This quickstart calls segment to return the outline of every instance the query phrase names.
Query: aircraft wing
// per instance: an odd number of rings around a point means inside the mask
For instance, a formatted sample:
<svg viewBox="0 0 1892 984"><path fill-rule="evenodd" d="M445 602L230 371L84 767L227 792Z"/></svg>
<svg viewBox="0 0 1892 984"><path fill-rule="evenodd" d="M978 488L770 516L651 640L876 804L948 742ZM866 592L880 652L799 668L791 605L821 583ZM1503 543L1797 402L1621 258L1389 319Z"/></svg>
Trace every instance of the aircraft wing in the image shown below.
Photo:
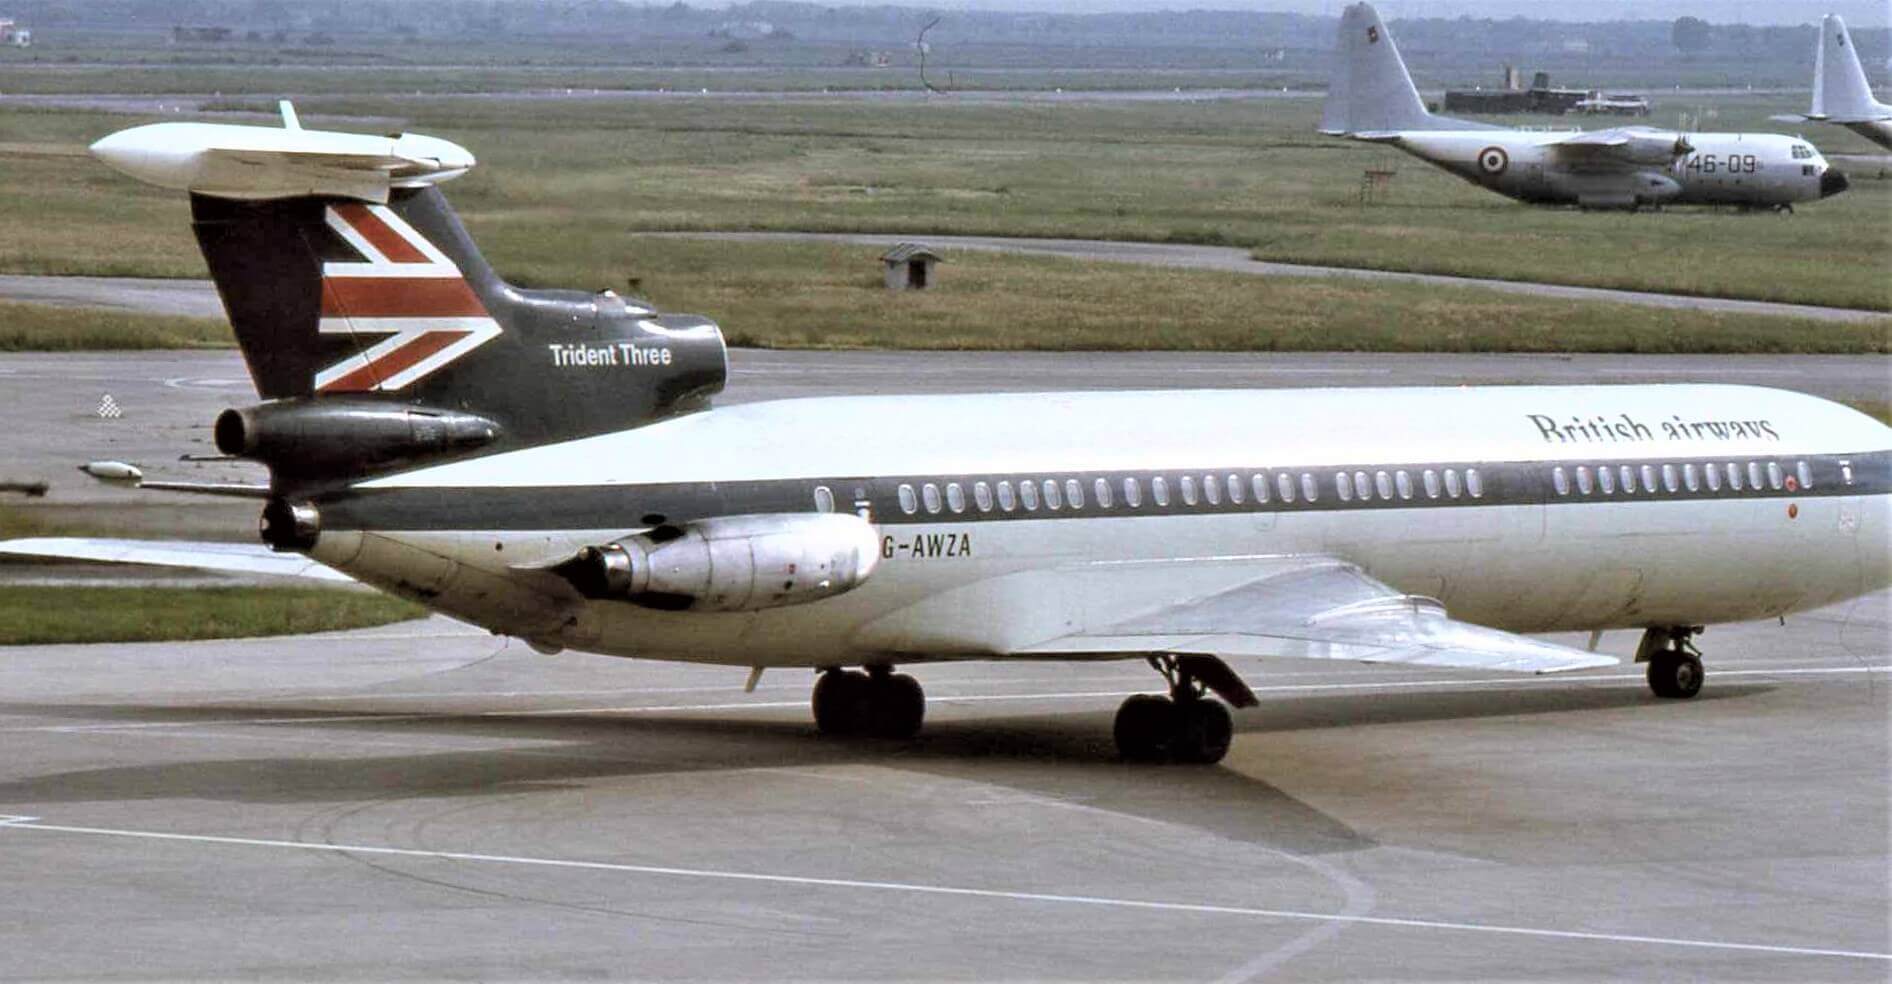
<svg viewBox="0 0 1892 984"><path fill-rule="evenodd" d="M1453 619L1436 600L1401 593L1337 558L1310 557L1283 564L1275 571L1223 591L1089 631L1055 638L1020 651L1018 655L1054 657L1168 654L1226 657L1262 656L1377 662L1546 674L1618 664L1619 660Z"/></svg>
<svg viewBox="0 0 1892 984"><path fill-rule="evenodd" d="M1694 149L1681 134L1644 127L1618 127L1603 130L1575 132L1543 145L1555 156L1570 164L1595 168L1630 168L1652 166L1665 166Z"/></svg>
<svg viewBox="0 0 1892 984"><path fill-rule="evenodd" d="M350 576L299 554L276 552L261 544L64 537L41 537L0 541L0 555L28 557L58 558L306 578L334 582L354 582Z"/></svg>

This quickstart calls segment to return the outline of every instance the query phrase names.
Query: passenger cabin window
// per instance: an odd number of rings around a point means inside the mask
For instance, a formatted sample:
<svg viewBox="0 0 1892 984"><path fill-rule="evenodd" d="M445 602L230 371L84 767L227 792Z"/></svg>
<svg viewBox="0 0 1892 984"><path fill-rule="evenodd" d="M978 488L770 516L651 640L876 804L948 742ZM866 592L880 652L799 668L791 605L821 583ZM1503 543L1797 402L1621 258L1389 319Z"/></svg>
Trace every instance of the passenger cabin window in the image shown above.
<svg viewBox="0 0 1892 984"><path fill-rule="evenodd" d="M1181 498L1184 504L1190 506L1196 505L1198 500L1197 491L1194 480L1192 476L1184 475L1179 478L1178 482Z"/></svg>
<svg viewBox="0 0 1892 984"><path fill-rule="evenodd" d="M1064 484L1065 498L1072 509L1081 509L1084 504L1084 498L1081 483L1074 479L1067 479Z"/></svg>
<svg viewBox="0 0 1892 984"><path fill-rule="evenodd" d="M1758 491L1763 487L1763 472L1761 466L1758 462L1751 461L1747 463L1748 485L1750 489Z"/></svg>
<svg viewBox="0 0 1892 984"><path fill-rule="evenodd" d="M1099 477L1093 481L1094 498L1099 508L1108 509L1112 504L1112 496L1110 484L1107 479Z"/></svg>
<svg viewBox="0 0 1892 984"><path fill-rule="evenodd" d="M1796 473L1801 490L1812 489L1812 476L1809 464L1805 461L1799 461L1796 465Z"/></svg>
<svg viewBox="0 0 1892 984"><path fill-rule="evenodd" d="M928 514L936 514L941 511L942 503L939 487L933 483L926 483L922 489L922 499Z"/></svg>
<svg viewBox="0 0 1892 984"><path fill-rule="evenodd" d="M1594 488L1592 474L1588 466L1577 466L1575 470L1577 486L1582 495L1588 495L1592 493Z"/></svg>
<svg viewBox="0 0 1892 984"><path fill-rule="evenodd" d="M1315 477L1309 473L1302 473L1300 477L1301 490L1305 501L1310 502L1318 501L1318 486Z"/></svg>
<svg viewBox="0 0 1892 984"><path fill-rule="evenodd" d="M1162 476L1154 476L1151 481L1152 499L1158 507L1167 507L1170 502L1167 480Z"/></svg>
<svg viewBox="0 0 1892 984"><path fill-rule="evenodd" d="M1694 463L1685 463L1682 468L1682 474L1684 485L1689 492L1697 492L1700 487L1700 480L1697 467Z"/></svg>
<svg viewBox="0 0 1892 984"><path fill-rule="evenodd" d="M1353 475L1356 494L1363 500L1370 500L1373 495L1369 477L1365 471L1356 471Z"/></svg>
<svg viewBox="0 0 1892 984"><path fill-rule="evenodd" d="M1621 465L1619 471L1621 488L1624 494L1632 494L1636 492L1636 478L1635 471L1630 465Z"/></svg>
<svg viewBox="0 0 1892 984"><path fill-rule="evenodd" d="M821 513L832 513L834 509L834 499L831 490L826 486L816 486L813 494L816 510Z"/></svg>
<svg viewBox="0 0 1892 984"><path fill-rule="evenodd" d="M1849 460L1840 460L1839 464L1843 485L1850 486L1854 484L1854 475L1852 466Z"/></svg>
<svg viewBox="0 0 1892 984"><path fill-rule="evenodd" d="M1259 504L1264 504L1268 502L1270 497L1269 483L1265 475L1256 474L1251 477L1251 485L1254 501Z"/></svg>
<svg viewBox="0 0 1892 984"><path fill-rule="evenodd" d="M1126 477L1123 481L1123 494L1125 505L1133 509L1141 506L1141 491L1140 484L1135 477Z"/></svg>
<svg viewBox="0 0 1892 984"><path fill-rule="evenodd" d="M1736 464L1731 462L1725 464L1725 469L1728 487L1730 491L1741 491L1742 485L1740 467Z"/></svg>
<svg viewBox="0 0 1892 984"><path fill-rule="evenodd" d="M1226 485L1228 498L1232 504L1242 504L1244 500L1244 492L1243 483L1239 476L1231 474L1226 477Z"/></svg>
<svg viewBox="0 0 1892 984"><path fill-rule="evenodd" d="M1043 481L1042 486L1043 500L1048 510L1057 510L1062 508L1062 499L1058 483L1054 480L1047 479Z"/></svg>
<svg viewBox="0 0 1892 984"><path fill-rule="evenodd" d="M973 488L974 502L980 512L990 512L993 506L993 499L990 485L984 481L978 481Z"/></svg>
<svg viewBox="0 0 1892 984"><path fill-rule="evenodd" d="M1482 498L1484 489L1480 472L1475 468L1468 468L1466 472L1466 485L1469 495L1473 498Z"/></svg>
<svg viewBox="0 0 1892 984"><path fill-rule="evenodd" d="M1604 495L1612 495L1615 491L1615 480L1613 470L1608 466L1599 466L1597 470L1597 478L1600 491Z"/></svg>
<svg viewBox="0 0 1892 984"><path fill-rule="evenodd" d="M1444 470L1444 477L1445 487L1448 497L1455 499L1459 498L1461 494L1459 475L1455 469L1448 468Z"/></svg>
<svg viewBox="0 0 1892 984"><path fill-rule="evenodd" d="M1644 491L1653 493L1658 490L1655 466L1645 464L1640 467L1640 475Z"/></svg>
<svg viewBox="0 0 1892 984"><path fill-rule="evenodd" d="M1374 478L1374 483L1377 494L1381 500L1390 501L1394 495L1391 476L1388 472L1382 470L1375 473Z"/></svg>
<svg viewBox="0 0 1892 984"><path fill-rule="evenodd" d="M918 506L917 500L913 486L909 484L901 484L898 488L897 493L899 505L903 513L910 515L916 513Z"/></svg>
<svg viewBox="0 0 1892 984"><path fill-rule="evenodd" d="M1438 499L1442 490L1438 474L1434 469L1424 469L1422 476L1422 480L1427 497L1431 499Z"/></svg>
<svg viewBox="0 0 1892 984"><path fill-rule="evenodd" d="M1712 492L1718 492L1722 487L1722 472L1715 464L1709 463L1703 467L1704 475L1708 489Z"/></svg>
<svg viewBox="0 0 1892 984"><path fill-rule="evenodd" d="M1343 471L1335 473L1334 482L1338 498L1343 502L1350 501L1353 496L1352 480L1349 474Z"/></svg>
<svg viewBox="0 0 1892 984"><path fill-rule="evenodd" d="M1776 462L1769 462L1765 466L1769 488L1777 491L1782 489L1784 476L1781 466Z"/></svg>
<svg viewBox="0 0 1892 984"><path fill-rule="evenodd" d="M960 484L955 482L946 485L946 499L948 508L955 514L964 512L966 505L965 497Z"/></svg>
<svg viewBox="0 0 1892 984"><path fill-rule="evenodd" d="M1293 477L1287 473L1277 473L1277 488L1281 501L1285 503L1291 503L1295 501L1295 491Z"/></svg>
<svg viewBox="0 0 1892 984"><path fill-rule="evenodd" d="M1202 490L1205 501L1212 506L1220 503L1220 486L1215 476L1203 476Z"/></svg>
<svg viewBox="0 0 1892 984"><path fill-rule="evenodd" d="M1014 511L1016 503L1012 483L1008 480L1002 480L997 484L996 495L999 506L1002 510L1008 513Z"/></svg>
<svg viewBox="0 0 1892 984"><path fill-rule="evenodd" d="M1408 472L1402 469L1395 472L1395 479L1398 495L1401 500L1411 500L1413 496L1413 486Z"/></svg>
<svg viewBox="0 0 1892 984"><path fill-rule="evenodd" d="M1568 496L1571 488L1569 478L1563 466L1558 466L1553 469L1552 480L1555 493L1559 496Z"/></svg>
<svg viewBox="0 0 1892 984"><path fill-rule="evenodd" d="M1037 486L1030 480L1021 480L1019 484L1019 496L1024 509L1028 511L1037 511L1039 504Z"/></svg>
<svg viewBox="0 0 1892 984"><path fill-rule="evenodd" d="M1665 491L1673 494L1679 490L1678 473L1675 465L1665 463L1662 467L1662 480Z"/></svg>

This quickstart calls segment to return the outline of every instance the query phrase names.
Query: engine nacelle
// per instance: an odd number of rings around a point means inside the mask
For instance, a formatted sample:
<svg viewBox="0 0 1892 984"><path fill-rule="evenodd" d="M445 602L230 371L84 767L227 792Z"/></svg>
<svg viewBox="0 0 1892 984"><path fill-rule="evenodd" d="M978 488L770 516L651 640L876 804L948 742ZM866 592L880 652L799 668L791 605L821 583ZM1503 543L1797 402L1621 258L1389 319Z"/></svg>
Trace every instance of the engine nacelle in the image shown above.
<svg viewBox="0 0 1892 984"><path fill-rule="evenodd" d="M1626 129L1629 135L1628 143L1621 148L1620 156L1633 163L1647 165L1665 166L1695 150L1684 135L1671 131L1636 127Z"/></svg>
<svg viewBox="0 0 1892 984"><path fill-rule="evenodd" d="M484 417L462 411L437 410L413 405L325 398L272 401L248 408L225 410L214 425L215 446L224 454L263 462L280 472L318 475L355 474L381 467L471 451L492 443L499 435L499 425Z"/></svg>
<svg viewBox="0 0 1892 984"><path fill-rule="evenodd" d="M602 546L587 547L575 557L552 568L588 598L621 600L656 609L725 612L750 611L809 603L851 590L867 580L879 558L878 541L873 526L854 514L783 514L711 518L676 526L664 526Z"/></svg>

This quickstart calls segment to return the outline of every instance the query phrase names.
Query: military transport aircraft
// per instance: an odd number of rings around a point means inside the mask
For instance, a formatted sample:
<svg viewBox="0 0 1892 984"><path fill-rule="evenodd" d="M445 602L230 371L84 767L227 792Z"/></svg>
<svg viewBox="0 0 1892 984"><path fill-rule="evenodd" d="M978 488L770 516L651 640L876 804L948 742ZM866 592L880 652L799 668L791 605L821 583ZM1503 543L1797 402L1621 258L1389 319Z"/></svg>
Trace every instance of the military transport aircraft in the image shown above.
<svg viewBox="0 0 1892 984"><path fill-rule="evenodd" d="M1668 204L1723 204L1791 210L1792 204L1828 197L1845 190L1849 182L1805 139L1759 132L1689 133L1632 125L1589 132L1519 129L1434 115L1424 106L1389 31L1372 4L1358 3L1345 8L1339 29L1336 64L1319 127L1321 133L1390 144L1477 185L1510 198L1534 204L1573 204L1583 208L1635 208Z"/></svg>
<svg viewBox="0 0 1892 984"><path fill-rule="evenodd" d="M1824 122L1841 125L1888 149L1892 149L1892 106L1878 102L1871 91L1862 63L1840 16L1830 13L1823 20L1817 45L1812 99L1808 114L1783 118Z"/></svg>
<svg viewBox="0 0 1892 984"><path fill-rule="evenodd" d="M1640 628L1649 686L1662 698L1693 697L1704 680L1693 638L1706 623L1772 617L1853 597L1891 583L1892 430L1856 411L1799 393L1700 385L1034 393L796 399L712 408L726 375L724 339L711 321L660 314L611 293L517 289L489 268L436 185L472 167L472 155L443 142L163 122L107 136L93 152L124 173L190 192L193 226L263 403L224 411L213 428L220 451L269 466L268 485L147 485L259 499L264 547L62 539L10 540L4 552L352 578L538 648L742 666L819 669L811 704L822 732L910 737L925 714L921 685L894 667L943 660L1148 660L1169 690L1124 701L1113 732L1126 758L1214 763L1229 749L1234 706L1257 703L1241 675L1269 656L1543 673L1609 665L1617 659L1515 633Z"/></svg>

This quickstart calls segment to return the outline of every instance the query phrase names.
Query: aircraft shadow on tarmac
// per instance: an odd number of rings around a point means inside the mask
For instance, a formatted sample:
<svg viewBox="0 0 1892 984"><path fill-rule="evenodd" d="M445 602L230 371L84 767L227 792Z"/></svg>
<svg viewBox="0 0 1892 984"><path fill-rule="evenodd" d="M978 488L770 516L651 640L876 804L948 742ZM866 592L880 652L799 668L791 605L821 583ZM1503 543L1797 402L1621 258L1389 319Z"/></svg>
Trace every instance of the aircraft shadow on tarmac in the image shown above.
<svg viewBox="0 0 1892 984"><path fill-rule="evenodd" d="M581 715L349 710L329 706L306 712L287 702L256 706L188 706L0 704L0 713L72 719L75 727L131 723L208 728L292 717L294 724L248 724L254 729L293 728L296 740L331 731L337 739L310 756L175 761L60 772L0 783L0 812L24 812L47 803L187 799L249 803L287 803L509 795L582 789L589 780L691 772L868 765L1008 788L1061 803L1194 827L1220 836L1301 855L1360 850L1375 844L1345 824L1231 765L1205 768L1126 765L1116 760L1107 711L938 720L912 741L838 740L817 735L809 722L706 717L699 713ZM1386 696L1358 694L1271 702L1236 718L1240 732L1280 734L1329 728L1612 709L1644 705L1651 714L1687 708L1625 687ZM555 742L554 747L350 754L408 739L419 745L434 737ZM1765 684L1722 685L1691 703L1759 695L1774 688ZM1328 772L1358 769L1351 761L1301 765ZM1311 754L1343 754L1343 750L1314 749Z"/></svg>

